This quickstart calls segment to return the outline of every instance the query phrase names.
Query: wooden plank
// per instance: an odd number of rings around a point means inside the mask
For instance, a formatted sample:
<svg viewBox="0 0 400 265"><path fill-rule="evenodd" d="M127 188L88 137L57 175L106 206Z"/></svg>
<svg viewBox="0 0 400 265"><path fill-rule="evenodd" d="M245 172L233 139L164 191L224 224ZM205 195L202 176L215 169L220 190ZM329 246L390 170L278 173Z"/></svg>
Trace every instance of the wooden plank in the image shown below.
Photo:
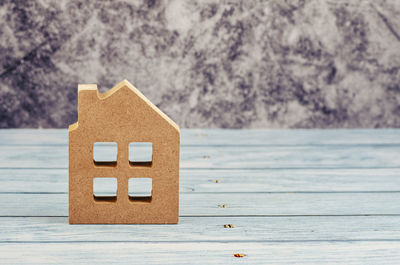
<svg viewBox="0 0 400 265"><path fill-rule="evenodd" d="M388 241L400 240L400 230L399 226L400 216L328 216L315 216L311 217L186 217L182 217L178 225L68 225L68 217L0 217L0 243L15 242L74 242L78 241L83 242L186 242L267 242L314 241L373 240ZM223 228L227 224L233 224L235 228Z"/></svg>
<svg viewBox="0 0 400 265"><path fill-rule="evenodd" d="M400 129L317 129L311 130L303 129L281 130L255 129L250 130L214 129L181 129L181 145L231 145L235 146L240 145L262 145L266 146L283 145L321 145L326 144L330 145L357 144L400 144ZM67 129L0 129L0 145L67 145L68 139L68 134Z"/></svg>
<svg viewBox="0 0 400 265"><path fill-rule="evenodd" d="M400 167L400 149L398 146L384 145L354 145L330 146L326 145L324 146L273 146L269 147L259 146L203 146L193 147L183 146L181 149L181 168L219 168L217 169L242 168L250 169L259 168L375 168ZM3 146L0 155L0 168L67 168L68 162L68 150L66 146Z"/></svg>
<svg viewBox="0 0 400 265"><path fill-rule="evenodd" d="M369 264L397 264L400 259L400 242L375 241L363 242L352 241L346 242L337 242L330 242L276 242L266 243L261 242L238 243L183 242L159 243L125 243L111 242L99 243L87 242L65 243L50 243L0 244L0 264L114 264L118 263L127 264L246 264ZM234 258L234 253L242 253L246 255L242 258Z"/></svg>
<svg viewBox="0 0 400 265"><path fill-rule="evenodd" d="M294 170L278 169L250 170L189 170L182 169L180 172L180 193L208 192L347 192L370 191L400 191L400 168L391 169L383 168L381 169L299 169ZM68 169L0 169L0 192L10 193L43 193L47 192L68 193Z"/></svg>
<svg viewBox="0 0 400 265"><path fill-rule="evenodd" d="M400 215L400 204L395 202L400 201L400 193L397 192L371 193L360 192L362 193L185 193L180 195L180 216L263 216L324 215ZM68 216L68 194L0 194L0 216Z"/></svg>

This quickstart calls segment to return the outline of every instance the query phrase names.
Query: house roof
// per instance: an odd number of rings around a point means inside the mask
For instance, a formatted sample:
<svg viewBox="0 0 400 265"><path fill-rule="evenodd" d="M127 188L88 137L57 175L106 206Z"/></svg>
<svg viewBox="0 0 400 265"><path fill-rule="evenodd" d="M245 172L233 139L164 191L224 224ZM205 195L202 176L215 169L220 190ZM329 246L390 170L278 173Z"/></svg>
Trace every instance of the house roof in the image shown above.
<svg viewBox="0 0 400 265"><path fill-rule="evenodd" d="M78 93L82 90L96 90L98 98L102 100L112 96L115 93L120 89L124 87L127 87L141 99L151 108L163 118L173 127L179 132L180 131L179 126L148 99L136 88L128 81L127 80L123 80L112 88L110 89L104 93L100 93L97 89L97 85L91 84L80 84L78 87ZM70 129L75 129L76 126L77 128L77 123L70 125Z"/></svg>

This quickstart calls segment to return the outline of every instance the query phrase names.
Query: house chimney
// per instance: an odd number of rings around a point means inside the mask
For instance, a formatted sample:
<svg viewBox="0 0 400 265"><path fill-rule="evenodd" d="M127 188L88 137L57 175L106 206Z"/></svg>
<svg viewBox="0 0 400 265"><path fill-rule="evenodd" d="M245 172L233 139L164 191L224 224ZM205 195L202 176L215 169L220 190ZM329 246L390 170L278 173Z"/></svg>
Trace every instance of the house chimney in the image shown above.
<svg viewBox="0 0 400 265"><path fill-rule="evenodd" d="M97 85L95 84L79 84L78 87L78 120L80 116L82 119L83 117L87 111L91 106L94 103L98 100L98 92Z"/></svg>

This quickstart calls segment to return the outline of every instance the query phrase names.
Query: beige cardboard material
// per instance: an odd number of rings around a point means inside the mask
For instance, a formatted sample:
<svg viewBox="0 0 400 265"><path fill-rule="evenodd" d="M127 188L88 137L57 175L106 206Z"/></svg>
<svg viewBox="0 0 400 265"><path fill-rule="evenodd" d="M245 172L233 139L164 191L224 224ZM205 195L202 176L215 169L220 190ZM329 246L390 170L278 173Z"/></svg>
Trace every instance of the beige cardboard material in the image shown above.
<svg viewBox="0 0 400 265"><path fill-rule="evenodd" d="M69 126L69 223L74 224L156 224L178 223L179 205L179 167L180 133L179 127L153 104L130 83L126 79L105 93L100 94L95 84L78 85L78 122ZM93 158L93 146L95 142L116 142L118 150L117 161L113 163L101 162L95 162ZM130 142L151 142L153 146L152 162L129 163L129 146ZM117 197L96 198L93 193L93 178L112 177L117 178ZM132 199L128 194L128 184L129 178L152 178L152 196Z"/></svg>

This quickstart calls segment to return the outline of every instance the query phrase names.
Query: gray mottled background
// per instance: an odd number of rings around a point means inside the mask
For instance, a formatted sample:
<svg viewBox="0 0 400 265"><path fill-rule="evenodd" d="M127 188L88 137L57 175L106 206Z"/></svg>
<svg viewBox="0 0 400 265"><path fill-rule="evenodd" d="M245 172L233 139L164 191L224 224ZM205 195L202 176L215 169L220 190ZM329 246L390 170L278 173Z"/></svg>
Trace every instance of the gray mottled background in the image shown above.
<svg viewBox="0 0 400 265"><path fill-rule="evenodd" d="M76 1L60 0L22 1L0 0L0 127L65 127L77 120L77 83L97 83L103 92L125 78L129 80L182 127L262 128L400 127L400 0L345 0L193 1Z"/></svg>

